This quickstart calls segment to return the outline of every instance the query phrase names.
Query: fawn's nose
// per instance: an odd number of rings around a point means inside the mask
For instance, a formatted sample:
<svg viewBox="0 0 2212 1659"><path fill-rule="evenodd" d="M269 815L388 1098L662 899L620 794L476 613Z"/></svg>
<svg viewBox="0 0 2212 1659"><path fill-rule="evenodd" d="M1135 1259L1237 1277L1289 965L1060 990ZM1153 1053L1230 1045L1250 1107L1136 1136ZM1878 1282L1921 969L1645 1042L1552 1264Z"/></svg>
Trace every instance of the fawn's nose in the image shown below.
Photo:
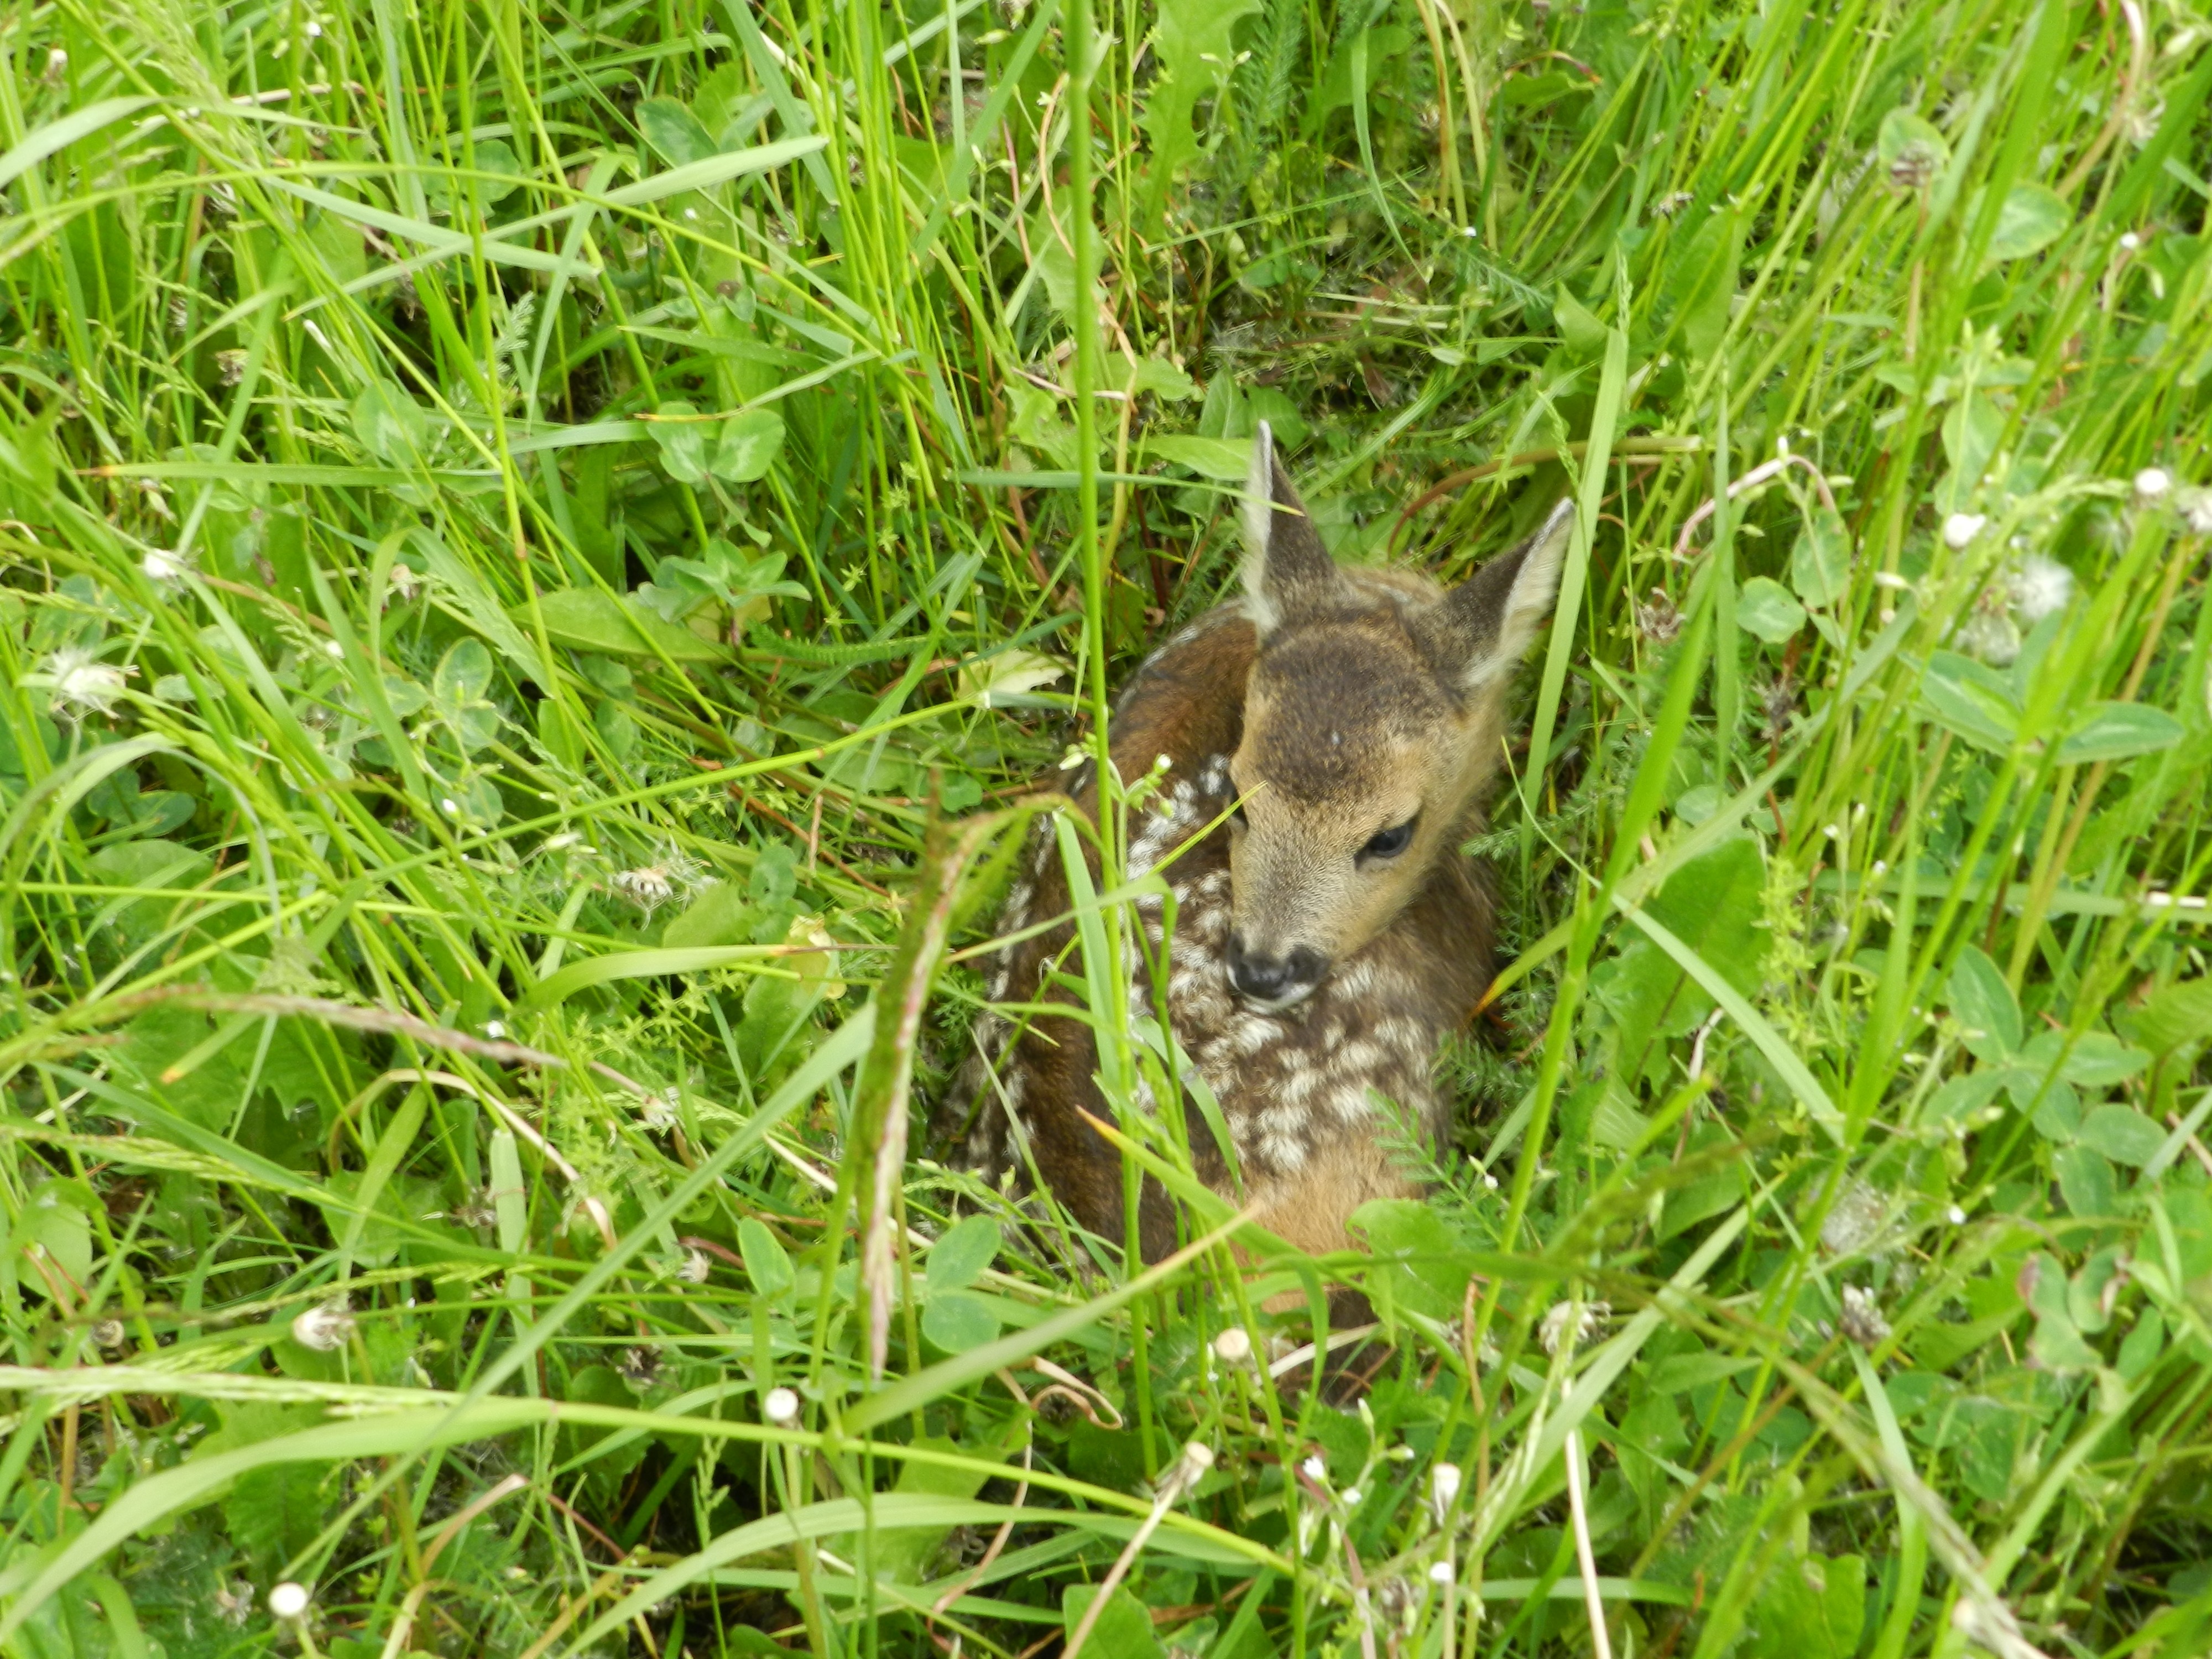
<svg viewBox="0 0 2212 1659"><path fill-rule="evenodd" d="M1268 957L1250 952L1241 935L1231 935L1228 957L1228 971L1232 986L1241 995L1262 1003L1285 1003L1297 1000L1311 991L1324 976L1328 965L1326 959L1309 947L1296 947L1285 956Z"/></svg>

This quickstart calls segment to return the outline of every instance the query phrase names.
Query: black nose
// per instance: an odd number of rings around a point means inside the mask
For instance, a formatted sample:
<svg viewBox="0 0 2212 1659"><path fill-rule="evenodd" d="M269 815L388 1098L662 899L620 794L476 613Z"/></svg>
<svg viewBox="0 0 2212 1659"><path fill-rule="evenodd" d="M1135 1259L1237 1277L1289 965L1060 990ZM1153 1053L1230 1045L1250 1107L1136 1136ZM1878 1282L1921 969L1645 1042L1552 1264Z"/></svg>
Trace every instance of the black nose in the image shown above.
<svg viewBox="0 0 2212 1659"><path fill-rule="evenodd" d="M1260 1002L1279 1001L1309 990L1322 978L1328 963L1319 953L1306 947L1296 947L1285 957L1264 957L1250 952L1239 935L1231 935L1227 968L1232 986L1240 994Z"/></svg>

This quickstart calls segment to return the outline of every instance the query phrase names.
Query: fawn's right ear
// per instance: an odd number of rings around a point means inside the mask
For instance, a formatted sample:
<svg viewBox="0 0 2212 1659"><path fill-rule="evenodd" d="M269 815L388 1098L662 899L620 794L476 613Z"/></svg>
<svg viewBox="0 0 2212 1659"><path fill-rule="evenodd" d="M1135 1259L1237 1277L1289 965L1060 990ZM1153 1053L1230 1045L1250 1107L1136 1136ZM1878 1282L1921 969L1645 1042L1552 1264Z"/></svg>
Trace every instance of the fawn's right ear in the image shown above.
<svg viewBox="0 0 2212 1659"><path fill-rule="evenodd" d="M1249 615L1263 638L1288 617L1327 607L1342 593L1344 580L1275 454L1269 424L1258 423L1243 509L1246 554L1243 570Z"/></svg>

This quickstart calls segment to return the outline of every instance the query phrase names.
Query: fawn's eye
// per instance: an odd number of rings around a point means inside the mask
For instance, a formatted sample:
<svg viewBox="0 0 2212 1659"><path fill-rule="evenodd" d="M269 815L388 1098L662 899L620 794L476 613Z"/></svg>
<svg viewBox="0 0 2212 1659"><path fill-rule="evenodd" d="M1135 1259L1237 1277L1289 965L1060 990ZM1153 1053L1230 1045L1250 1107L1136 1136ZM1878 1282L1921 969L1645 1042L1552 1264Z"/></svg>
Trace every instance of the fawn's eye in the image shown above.
<svg viewBox="0 0 2212 1659"><path fill-rule="evenodd" d="M1370 858L1392 858L1403 852L1411 842L1416 820L1410 818L1404 823L1377 833L1360 849L1359 859L1364 860Z"/></svg>

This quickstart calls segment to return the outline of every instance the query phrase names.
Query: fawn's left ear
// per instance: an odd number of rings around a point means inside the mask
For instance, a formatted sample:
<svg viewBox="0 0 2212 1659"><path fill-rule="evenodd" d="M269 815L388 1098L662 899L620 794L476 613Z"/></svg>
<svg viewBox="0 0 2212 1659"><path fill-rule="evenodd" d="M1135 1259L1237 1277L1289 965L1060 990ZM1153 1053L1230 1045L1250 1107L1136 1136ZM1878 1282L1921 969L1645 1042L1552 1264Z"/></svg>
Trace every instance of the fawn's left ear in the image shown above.
<svg viewBox="0 0 2212 1659"><path fill-rule="evenodd" d="M1431 647L1467 692L1480 690L1511 674L1552 609L1575 514L1573 501L1562 499L1533 535L1515 548L1490 560L1468 580L1431 605L1421 619L1421 630Z"/></svg>
<svg viewBox="0 0 2212 1659"><path fill-rule="evenodd" d="M1263 639L1287 617L1326 608L1341 599L1346 583L1274 452L1271 428L1263 421L1257 428L1243 508L1246 555L1243 568L1248 612Z"/></svg>

